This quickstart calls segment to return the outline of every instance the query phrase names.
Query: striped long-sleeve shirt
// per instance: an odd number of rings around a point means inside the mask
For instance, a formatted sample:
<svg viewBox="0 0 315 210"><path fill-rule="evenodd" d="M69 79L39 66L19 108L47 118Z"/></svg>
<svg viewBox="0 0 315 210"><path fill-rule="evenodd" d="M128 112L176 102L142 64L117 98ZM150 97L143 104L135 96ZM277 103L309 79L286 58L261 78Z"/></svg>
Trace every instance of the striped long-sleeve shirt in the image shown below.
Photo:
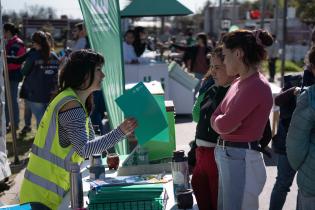
<svg viewBox="0 0 315 210"><path fill-rule="evenodd" d="M86 117L85 112L82 107L78 107L59 113L59 118L58 122L59 126L59 142L62 147L66 147L71 144L79 155L84 158L87 158L93 154L97 154L101 153L105 150L112 147L117 143L125 136L120 128L115 129L109 133L102 136L96 137L90 120L89 123L89 136L87 135L85 125L86 121Z"/></svg>

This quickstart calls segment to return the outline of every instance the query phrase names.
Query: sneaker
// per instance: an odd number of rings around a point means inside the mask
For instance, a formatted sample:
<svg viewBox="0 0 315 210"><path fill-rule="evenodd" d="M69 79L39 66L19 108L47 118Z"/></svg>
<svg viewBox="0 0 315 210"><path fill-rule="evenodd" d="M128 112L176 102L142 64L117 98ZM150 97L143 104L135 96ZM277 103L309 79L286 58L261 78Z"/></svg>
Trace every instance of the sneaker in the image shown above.
<svg viewBox="0 0 315 210"><path fill-rule="evenodd" d="M11 126L7 126L6 129L6 133L10 133L11 131Z"/></svg>
<svg viewBox="0 0 315 210"><path fill-rule="evenodd" d="M6 191L10 189L15 183L15 181L11 178L13 177L8 178L10 177L6 177L4 180L0 181L0 192Z"/></svg>
<svg viewBox="0 0 315 210"><path fill-rule="evenodd" d="M22 130L20 132L21 135L24 135L30 132L31 132L32 128L31 130L31 127L28 126L24 126Z"/></svg>

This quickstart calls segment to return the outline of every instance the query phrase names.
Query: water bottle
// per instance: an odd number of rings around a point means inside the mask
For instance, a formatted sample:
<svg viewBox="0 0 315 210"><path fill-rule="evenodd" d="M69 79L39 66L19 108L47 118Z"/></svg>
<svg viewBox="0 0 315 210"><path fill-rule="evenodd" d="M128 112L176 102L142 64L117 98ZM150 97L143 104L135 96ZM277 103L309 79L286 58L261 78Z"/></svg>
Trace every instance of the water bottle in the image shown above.
<svg viewBox="0 0 315 210"><path fill-rule="evenodd" d="M177 196L176 196L178 191L182 191L188 189L189 189L189 174L187 156L186 158L184 151L182 150L178 150L180 151L175 151L173 152L173 156L171 164L173 181L174 197L176 202L177 200Z"/></svg>
<svg viewBox="0 0 315 210"><path fill-rule="evenodd" d="M89 158L91 159L90 166L88 169L90 173L90 179L94 180L99 179L105 180L105 167L102 163L102 155L100 154L94 154Z"/></svg>
<svg viewBox="0 0 315 210"><path fill-rule="evenodd" d="M147 149L139 146L137 150L138 154L138 165L149 164L148 151Z"/></svg>
<svg viewBox="0 0 315 210"><path fill-rule="evenodd" d="M80 168L79 164L75 163L72 163L70 167L70 194L71 208L74 209L78 209L83 208L83 194L82 177L80 172Z"/></svg>

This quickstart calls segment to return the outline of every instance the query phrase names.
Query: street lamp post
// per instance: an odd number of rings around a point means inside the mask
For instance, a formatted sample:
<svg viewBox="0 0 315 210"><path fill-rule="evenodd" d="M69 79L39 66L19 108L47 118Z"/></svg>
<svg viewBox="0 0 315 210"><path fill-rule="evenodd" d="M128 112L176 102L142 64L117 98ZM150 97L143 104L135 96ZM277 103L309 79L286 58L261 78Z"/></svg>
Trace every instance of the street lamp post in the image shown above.
<svg viewBox="0 0 315 210"><path fill-rule="evenodd" d="M231 22L234 26L236 24L237 14L237 0L234 0L233 3L233 15L232 22Z"/></svg>
<svg viewBox="0 0 315 210"><path fill-rule="evenodd" d="M262 0L261 3L261 15L260 28L263 29L264 27L264 23L265 15L264 17L265 9L265 0Z"/></svg>
<svg viewBox="0 0 315 210"><path fill-rule="evenodd" d="M219 21L221 24L222 18L222 0L219 0Z"/></svg>
<svg viewBox="0 0 315 210"><path fill-rule="evenodd" d="M278 9L279 5L278 0L274 0L274 22L275 20L274 29L274 33L277 37L278 22L278 18L279 14L278 13Z"/></svg>
<svg viewBox="0 0 315 210"><path fill-rule="evenodd" d="M285 47L286 41L287 34L286 36L287 26L287 11L288 1L286 0L284 0L283 15L283 31L282 38L283 36L282 45L282 52L281 69L281 87L283 87L284 83L284 79L285 63L285 57L286 51Z"/></svg>
<svg viewBox="0 0 315 210"><path fill-rule="evenodd" d="M9 113L9 117L11 125L12 142L14 159L14 164L18 165L20 162L18 157L17 148L17 143L16 126L14 120L14 115L17 113L14 113L12 103L11 93L10 89L10 85L8 69L5 46L3 31L2 14L2 1L0 0L0 25L1 29L0 30L1 42L0 51L3 67L3 73L5 88L8 109Z"/></svg>

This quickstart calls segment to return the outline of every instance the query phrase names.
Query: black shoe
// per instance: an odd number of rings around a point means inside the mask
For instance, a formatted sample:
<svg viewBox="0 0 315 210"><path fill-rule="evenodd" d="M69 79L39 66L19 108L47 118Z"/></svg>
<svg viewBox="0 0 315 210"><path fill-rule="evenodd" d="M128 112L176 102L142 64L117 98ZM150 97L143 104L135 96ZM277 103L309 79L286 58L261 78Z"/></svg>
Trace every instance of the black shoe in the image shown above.
<svg viewBox="0 0 315 210"><path fill-rule="evenodd" d="M15 183L15 181L11 178L8 177L6 178L0 182L0 192L2 192L10 189L10 187L12 187Z"/></svg>
<svg viewBox="0 0 315 210"><path fill-rule="evenodd" d="M7 126L6 129L6 133L10 133L11 131L11 126Z"/></svg>
<svg viewBox="0 0 315 210"><path fill-rule="evenodd" d="M30 132L32 131L31 127L27 126L24 126L22 130L20 131L20 135L25 135Z"/></svg>

